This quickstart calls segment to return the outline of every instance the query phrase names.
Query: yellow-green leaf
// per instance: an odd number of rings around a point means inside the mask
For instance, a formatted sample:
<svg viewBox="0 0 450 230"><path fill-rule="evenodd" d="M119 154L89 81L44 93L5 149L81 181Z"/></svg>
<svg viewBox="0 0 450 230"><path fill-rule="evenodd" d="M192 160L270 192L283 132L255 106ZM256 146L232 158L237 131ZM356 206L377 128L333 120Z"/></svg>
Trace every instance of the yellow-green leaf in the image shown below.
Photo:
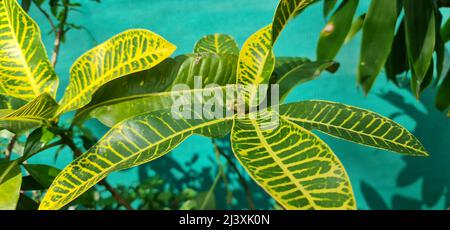
<svg viewBox="0 0 450 230"><path fill-rule="evenodd" d="M306 7L318 1L319 0L280 0L277 8L275 14L273 21L273 29L272 34L273 44L276 42L280 34L285 27L288 22L303 11Z"/></svg>
<svg viewBox="0 0 450 230"><path fill-rule="evenodd" d="M237 83L243 86L242 93L247 103L255 96L258 85L268 83L275 65L275 58L272 49L272 41L271 37L272 26L270 25L263 28L248 38L241 51L239 57L237 73Z"/></svg>
<svg viewBox="0 0 450 230"><path fill-rule="evenodd" d="M154 67L173 53L176 47L158 35L150 31L137 29L127 31L115 36L104 43L87 52L78 59L71 68L71 79L69 85L61 102L61 106L58 112L58 114L80 108L90 102L93 94L96 90L104 84L110 81L126 75Z"/></svg>
<svg viewBox="0 0 450 230"><path fill-rule="evenodd" d="M42 126L46 122L53 117L55 113L58 108L58 105L55 100L51 96L47 94L43 94L32 101L28 103L22 107L7 114L3 114L0 118L0 129L6 129L12 132L16 133L20 133L35 128Z"/></svg>
<svg viewBox="0 0 450 230"><path fill-rule="evenodd" d="M254 119L248 118L235 120L231 135L233 152L254 180L263 188L280 204L287 209L355 209L356 206L351 185L345 170L339 160L325 143L312 133L298 125L280 117L278 126L273 129L268 129L262 125L271 119L272 113L267 112Z"/></svg>
<svg viewBox="0 0 450 230"><path fill-rule="evenodd" d="M19 199L21 183L22 181L22 176L20 168L18 163L15 161L13 162L1 162L0 165L0 210L12 210L16 209L17 203Z"/></svg>
<svg viewBox="0 0 450 230"><path fill-rule="evenodd" d="M428 155L421 143L413 135L400 125L387 118L367 110L332 102L322 101L302 101L304 102L293 103L280 106L280 113L282 117L302 126L307 129L316 129L330 135L360 144L405 154L416 156L426 156Z"/></svg>
<svg viewBox="0 0 450 230"><path fill-rule="evenodd" d="M166 154L191 135L198 134L213 137L222 137L229 133L231 126L230 118L226 118L210 120L204 118L204 116L198 119L177 119L171 111L164 110L138 116L132 118L116 125L94 146L85 153L70 164L59 174L45 196L40 206L40 209L57 209L61 208L93 186L112 172L129 168L149 162ZM174 114L179 117L182 114Z"/></svg>
<svg viewBox="0 0 450 230"><path fill-rule="evenodd" d="M196 44L194 50L195 53L199 53L204 52L218 54L226 54L239 55L239 48L235 40L231 36L224 34L211 34L213 35L208 35L199 40Z"/></svg>
<svg viewBox="0 0 450 230"><path fill-rule="evenodd" d="M2 94L29 101L44 93L48 93L54 97L58 83L58 79L49 61L44 47L41 40L41 36L39 28L35 22L26 14L16 0L1 0L0 5L0 94Z"/></svg>

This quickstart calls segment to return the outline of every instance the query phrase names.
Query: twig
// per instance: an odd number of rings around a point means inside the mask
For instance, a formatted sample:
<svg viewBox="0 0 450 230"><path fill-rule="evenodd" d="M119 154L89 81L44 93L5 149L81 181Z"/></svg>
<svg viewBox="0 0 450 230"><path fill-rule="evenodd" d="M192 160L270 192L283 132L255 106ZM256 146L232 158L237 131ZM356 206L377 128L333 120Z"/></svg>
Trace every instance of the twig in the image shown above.
<svg viewBox="0 0 450 230"><path fill-rule="evenodd" d="M11 139L7 147L7 149L5 155L5 159L8 160L11 158L12 152L15 144L17 140L17 136L18 135L14 134Z"/></svg>
<svg viewBox="0 0 450 230"><path fill-rule="evenodd" d="M219 147L214 138L211 138L214 148L216 155L216 159L218 163L219 169L222 173L222 178L226 192L227 196L226 198L227 200L227 204L231 204L232 200L228 198L231 196L232 198L232 193L230 189L229 188L229 183L227 177L225 173L225 168L220 159L220 151Z"/></svg>
<svg viewBox="0 0 450 230"><path fill-rule="evenodd" d="M240 182L244 188L246 196L248 203L250 209L253 210L255 209L255 206L253 201L252 196L249 185L248 185L246 181L242 175L239 171L237 167L234 163L232 159L225 153L223 152L221 148L217 148L217 152L218 151L220 155L224 156L228 163L237 174Z"/></svg>
<svg viewBox="0 0 450 230"><path fill-rule="evenodd" d="M34 4L37 8L46 18L48 20L53 32L57 33L56 32L56 27L52 19L51 18L51 17L40 5L36 3L36 0L33 0L33 1Z"/></svg>
<svg viewBox="0 0 450 230"><path fill-rule="evenodd" d="M57 63L59 51L60 49L61 41L65 33L67 32L64 27L65 27L66 21L68 17L68 14L69 10L68 6L70 3L70 1L68 0L66 4L64 4L64 11L63 16L61 20L56 33L56 37L54 43L54 47L52 55L52 63L53 67L55 67Z"/></svg>
<svg viewBox="0 0 450 230"><path fill-rule="evenodd" d="M122 205L128 210L133 210L133 209L129 203L121 197L119 193L105 180L107 179L104 179L98 183L103 186L110 192L112 196L118 203Z"/></svg>

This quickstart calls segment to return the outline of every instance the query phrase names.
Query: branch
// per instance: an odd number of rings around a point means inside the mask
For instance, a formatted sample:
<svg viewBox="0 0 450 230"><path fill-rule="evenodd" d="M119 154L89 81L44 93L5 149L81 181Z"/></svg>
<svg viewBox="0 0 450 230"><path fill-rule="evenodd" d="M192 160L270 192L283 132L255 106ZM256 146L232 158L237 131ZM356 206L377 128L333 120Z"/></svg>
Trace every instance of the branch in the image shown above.
<svg viewBox="0 0 450 230"><path fill-rule="evenodd" d="M244 188L245 192L249 207L251 210L255 210L255 206L253 201L251 193L250 188L246 181L242 175L239 171L237 167L234 163L232 159L225 153L222 150L214 141L213 143L215 147L215 151L217 151L220 155L224 156L228 163L233 169L237 174L240 181L240 182Z"/></svg>
<svg viewBox="0 0 450 230"><path fill-rule="evenodd" d="M13 149L15 144L17 140L17 136L18 135L14 134L11 139L7 147L5 154L5 159L8 160L9 160L12 154Z"/></svg>
<svg viewBox="0 0 450 230"><path fill-rule="evenodd" d="M56 37L54 43L54 47L52 55L52 63L53 67L55 67L57 63L60 47L62 38L67 31L64 29L68 16L69 9L68 5L70 4L70 1L68 0L66 4L64 4L64 11L63 16L60 22L56 33Z"/></svg>
<svg viewBox="0 0 450 230"><path fill-rule="evenodd" d="M34 5L37 7L37 8L46 18L48 20L53 32L57 33L56 32L56 27L53 21L50 16L40 5L36 3L36 0L33 0Z"/></svg>

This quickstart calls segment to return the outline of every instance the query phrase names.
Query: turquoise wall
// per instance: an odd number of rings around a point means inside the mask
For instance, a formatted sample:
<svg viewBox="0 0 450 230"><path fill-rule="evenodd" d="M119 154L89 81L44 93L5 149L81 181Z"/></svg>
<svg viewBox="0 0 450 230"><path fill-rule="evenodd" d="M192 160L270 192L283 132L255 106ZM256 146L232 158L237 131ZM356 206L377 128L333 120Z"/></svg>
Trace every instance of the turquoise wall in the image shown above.
<svg viewBox="0 0 450 230"><path fill-rule="evenodd" d="M412 131L421 140L431 156L427 158L411 158L380 150L364 147L325 136L324 138L339 156L348 171L360 209L385 209L389 208L402 209L445 209L450 207L450 155L449 147L450 123L433 105L435 91L431 89L426 91L419 102L406 90L399 89L380 75L371 93L367 96L357 87L355 79L360 39L359 34L355 40L345 46L337 58L342 67L336 74L325 74L318 80L298 87L287 99L292 102L307 99L320 99L336 101L369 109L392 118ZM97 42L101 42L118 33L131 28L144 28L156 32L178 46L176 54L190 53L196 41L204 35L214 33L226 33L232 35L241 44L255 31L271 22L272 16L277 4L276 0L103 0L101 4L83 0L82 12L73 12L70 17L70 22L85 26L90 31ZM216 172L214 157L210 140L202 137L192 137L166 157L144 166L112 174L109 179L115 184L135 184L147 174L158 174L176 187L180 184L181 177L185 177L183 186L194 186L208 189ZM319 32L325 23L322 14L322 2L310 8L287 27L275 48L276 55L315 57L315 48ZM88 33L82 30L69 31L66 42L62 47L59 61L56 71L61 79L61 86L58 94L60 98L69 78L68 72L71 64L76 58L96 44ZM30 14L41 25L44 36L43 40L50 52L54 38L45 34L50 30L45 18L33 7ZM251 182L251 187L259 208L270 208L267 196ZM233 208L247 208L239 183L233 182L236 198L233 203ZM30 161L34 163L47 163L53 161L53 154L41 154ZM61 168L71 161L70 154L67 150L55 163ZM89 124L100 138L107 129L96 122L92 120ZM216 191L219 207L224 207L223 199L224 191L222 187ZM367 10L369 1L361 1L359 12ZM186 178L196 179L201 175L207 179L187 183ZM237 175L230 173L230 181L237 181ZM445 12L448 19L449 12Z"/></svg>

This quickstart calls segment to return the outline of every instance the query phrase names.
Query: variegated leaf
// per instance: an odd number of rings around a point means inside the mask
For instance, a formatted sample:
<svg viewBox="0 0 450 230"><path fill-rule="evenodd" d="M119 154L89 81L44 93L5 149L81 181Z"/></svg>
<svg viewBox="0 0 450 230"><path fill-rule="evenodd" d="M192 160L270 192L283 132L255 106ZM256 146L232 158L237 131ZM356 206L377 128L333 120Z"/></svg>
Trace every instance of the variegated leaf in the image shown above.
<svg viewBox="0 0 450 230"><path fill-rule="evenodd" d="M305 101L301 102L289 104L280 106L280 111L281 117L302 126L307 129L316 129L330 135L350 141L365 145L400 153L417 156L426 156L428 155L421 143L409 132L400 125L389 119L367 110L332 102L322 101Z"/></svg>
<svg viewBox="0 0 450 230"><path fill-rule="evenodd" d="M70 71L71 77L69 85L61 102L61 106L58 114L80 108L90 102L93 94L96 90L104 84L114 79L153 67L171 55L175 51L176 47L158 35L148 30L135 30L127 31L115 36L107 41L84 54L75 62Z"/></svg>
<svg viewBox="0 0 450 230"><path fill-rule="evenodd" d="M208 35L199 40L196 44L194 50L195 53L208 52L206 53L222 54L239 55L239 48L236 42L233 37L230 36L225 34L211 34L213 35Z"/></svg>
<svg viewBox="0 0 450 230"><path fill-rule="evenodd" d="M39 28L35 22L26 14L16 0L1 0L0 6L0 94L2 94L29 101L44 93L48 93L54 97L58 83L58 79L49 61L44 47L41 40L41 36Z"/></svg>
<svg viewBox="0 0 450 230"><path fill-rule="evenodd" d="M241 163L255 181L263 188L280 204L287 209L355 209L356 206L351 185L345 170L339 160L325 143L312 133L298 125L281 117L276 128L269 129L262 124L271 123L272 113L266 112L254 118L235 119L231 135L233 151Z"/></svg>
<svg viewBox="0 0 450 230"><path fill-rule="evenodd" d="M43 94L32 101L28 103L22 107L16 110L10 111L10 113L4 114L0 118L0 129L6 129L12 132L16 133L20 133L35 128L42 126L46 122L52 118L58 108L58 104L56 102L51 96L47 94Z"/></svg>
<svg viewBox="0 0 450 230"><path fill-rule="evenodd" d="M173 149L188 137L194 134L198 134L213 137L222 137L229 133L231 126L231 118L226 118L210 120L203 118L203 116L199 119L185 119L181 117L178 119L169 111L165 110L137 116L118 124L109 131L99 142L80 157L66 167L57 177L45 196L40 206L40 209L59 209L74 199L82 194L112 172L125 169L146 163L162 156ZM175 114L176 117L182 114Z"/></svg>
<svg viewBox="0 0 450 230"><path fill-rule="evenodd" d="M275 43L288 22L303 11L306 7L318 1L319 0L280 0L274 16L273 23L272 39L273 44Z"/></svg>
<svg viewBox="0 0 450 230"><path fill-rule="evenodd" d="M257 95L256 87L261 84L268 84L275 64L275 58L273 54L272 47L271 31L273 26L269 25L260 30L247 39L241 51L239 57L237 73L237 83L243 86L242 93L247 104Z"/></svg>

